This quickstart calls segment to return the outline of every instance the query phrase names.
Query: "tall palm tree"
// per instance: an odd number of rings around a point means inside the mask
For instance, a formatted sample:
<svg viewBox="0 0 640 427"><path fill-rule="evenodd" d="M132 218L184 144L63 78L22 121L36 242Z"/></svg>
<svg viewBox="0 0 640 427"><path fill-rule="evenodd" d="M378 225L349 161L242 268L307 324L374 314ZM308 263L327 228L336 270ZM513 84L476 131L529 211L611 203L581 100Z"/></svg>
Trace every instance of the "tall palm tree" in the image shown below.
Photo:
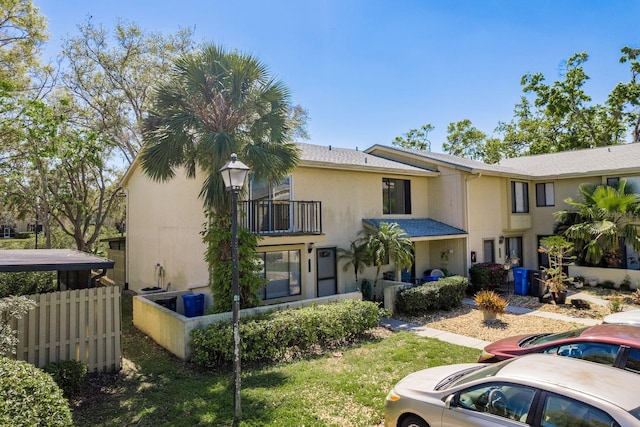
<svg viewBox="0 0 640 427"><path fill-rule="evenodd" d="M573 242L577 251L588 263L598 264L605 258L610 256L618 251L621 240L630 245L636 252L640 251L640 197L623 178L617 186L586 184L581 184L578 189L583 200L565 199L566 203L574 209L558 211L555 215L558 222L565 225L564 235Z"/></svg>
<svg viewBox="0 0 640 427"><path fill-rule="evenodd" d="M179 168L184 168L188 178L195 178L196 174L204 173L204 183L199 194L211 223L204 234L204 242L217 241L218 251L208 251L207 259L211 268L211 286L214 297L226 301L231 307L231 295L224 277L231 276L231 237L215 240L210 234L220 230L230 229L231 198L218 171L229 160L232 153L237 153L239 159L251 168L254 181L274 183L282 179L295 168L299 159L298 149L290 140L291 129L288 124L289 92L285 85L269 76L267 68L255 57L213 45L206 45L199 51L184 55L176 61L167 82L156 87L152 95L151 108L144 123L143 142L140 158L142 170L155 181L164 182L173 178ZM256 274L253 268L243 269L243 265L253 264L240 262L241 295L253 295L258 289L246 289L260 280L252 280ZM251 244L245 238L240 244L240 253L254 253L256 242L252 243L254 250L243 250L243 246ZM251 303L241 298L241 307Z"/></svg>
<svg viewBox="0 0 640 427"><path fill-rule="evenodd" d="M377 267L375 279L373 284L374 292L376 288L382 266L389 262L393 263L396 269L396 279L399 280L401 269L410 267L413 262L413 243L407 233L399 227L398 223L393 223L381 222L378 227L372 230L367 230L367 244L372 264Z"/></svg>
<svg viewBox="0 0 640 427"><path fill-rule="evenodd" d="M232 153L237 153L239 159L251 167L253 179L259 182L277 182L294 169L299 159L298 149L289 139L291 131L288 125L287 114L290 108L289 91L283 83L270 77L266 66L253 56L233 51L227 51L217 45L206 45L199 51L185 55L176 61L168 82L160 84L153 92L151 109L144 123L143 146L140 159L143 171L155 181L166 181L174 178L177 168L184 167L189 178L193 178L202 170L206 176L199 195L205 207L221 214L229 214L230 199L218 170L228 161Z"/></svg>

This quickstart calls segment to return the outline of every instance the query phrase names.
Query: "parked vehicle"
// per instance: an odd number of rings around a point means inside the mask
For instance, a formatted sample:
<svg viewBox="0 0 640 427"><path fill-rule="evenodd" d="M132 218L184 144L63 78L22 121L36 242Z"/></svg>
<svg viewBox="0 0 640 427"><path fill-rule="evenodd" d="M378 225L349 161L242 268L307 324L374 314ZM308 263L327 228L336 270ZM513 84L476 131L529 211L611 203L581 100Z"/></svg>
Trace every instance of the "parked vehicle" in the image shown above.
<svg viewBox="0 0 640 427"><path fill-rule="evenodd" d="M541 353L578 358L640 373L640 328L636 326L612 324L604 324L553 334L548 333L540 334L517 335L497 341L485 347L478 360L480 362L495 362L530 353Z"/></svg>
<svg viewBox="0 0 640 427"><path fill-rule="evenodd" d="M385 407L385 427L434 427L499 426L574 427L640 427L640 396L637 392L637 376L626 371L584 361L539 354L532 354L489 365L480 363L451 365L422 370L409 375L396 384L387 396Z"/></svg>
<svg viewBox="0 0 640 427"><path fill-rule="evenodd" d="M611 314L604 317L603 323L610 324L627 324L636 326L640 326L640 308L635 310L629 310Z"/></svg>

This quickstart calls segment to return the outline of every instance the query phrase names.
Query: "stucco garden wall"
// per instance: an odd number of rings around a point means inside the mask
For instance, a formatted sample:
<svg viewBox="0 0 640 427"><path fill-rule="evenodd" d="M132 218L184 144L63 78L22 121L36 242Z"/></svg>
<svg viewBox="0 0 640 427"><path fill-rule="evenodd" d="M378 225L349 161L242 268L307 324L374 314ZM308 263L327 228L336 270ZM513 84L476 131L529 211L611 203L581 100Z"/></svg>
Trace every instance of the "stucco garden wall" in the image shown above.
<svg viewBox="0 0 640 427"><path fill-rule="evenodd" d="M190 340L190 332L195 329L201 329L211 324L222 321L230 321L232 317L232 312L214 314L189 318L184 315L184 309L181 296L192 292L186 291L178 291L134 296L133 301L133 322L135 326L161 346L183 360L189 360L191 355ZM362 295L359 291L319 298L240 310L240 318L268 311L289 308L299 308L315 304L327 304L347 300L362 300ZM176 312L154 302L160 299L166 299L176 297Z"/></svg>

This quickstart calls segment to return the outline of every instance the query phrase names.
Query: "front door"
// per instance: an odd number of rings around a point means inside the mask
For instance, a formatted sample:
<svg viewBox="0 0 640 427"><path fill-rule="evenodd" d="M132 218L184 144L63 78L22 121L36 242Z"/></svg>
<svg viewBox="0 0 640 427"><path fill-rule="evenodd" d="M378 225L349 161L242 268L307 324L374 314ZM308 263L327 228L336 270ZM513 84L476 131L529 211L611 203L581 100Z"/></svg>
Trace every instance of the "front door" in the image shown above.
<svg viewBox="0 0 640 427"><path fill-rule="evenodd" d="M317 296L320 297L337 294L337 277L336 254L336 248L321 248L316 250L317 266Z"/></svg>

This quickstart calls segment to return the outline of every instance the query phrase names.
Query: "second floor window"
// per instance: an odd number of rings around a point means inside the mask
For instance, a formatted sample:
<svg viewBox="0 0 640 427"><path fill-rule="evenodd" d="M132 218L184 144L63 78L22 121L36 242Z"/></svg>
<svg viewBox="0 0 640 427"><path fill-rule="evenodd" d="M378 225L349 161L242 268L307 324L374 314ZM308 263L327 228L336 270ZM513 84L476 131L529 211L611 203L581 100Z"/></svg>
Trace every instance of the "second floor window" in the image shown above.
<svg viewBox="0 0 640 427"><path fill-rule="evenodd" d="M400 179L382 178L383 202L383 214L411 214L411 200L410 181Z"/></svg>
<svg viewBox="0 0 640 427"><path fill-rule="evenodd" d="M540 207L549 206L555 206L554 183L536 183L536 206Z"/></svg>
<svg viewBox="0 0 640 427"><path fill-rule="evenodd" d="M528 188L528 183L524 182L512 181L511 183L512 209L512 213L529 213Z"/></svg>

